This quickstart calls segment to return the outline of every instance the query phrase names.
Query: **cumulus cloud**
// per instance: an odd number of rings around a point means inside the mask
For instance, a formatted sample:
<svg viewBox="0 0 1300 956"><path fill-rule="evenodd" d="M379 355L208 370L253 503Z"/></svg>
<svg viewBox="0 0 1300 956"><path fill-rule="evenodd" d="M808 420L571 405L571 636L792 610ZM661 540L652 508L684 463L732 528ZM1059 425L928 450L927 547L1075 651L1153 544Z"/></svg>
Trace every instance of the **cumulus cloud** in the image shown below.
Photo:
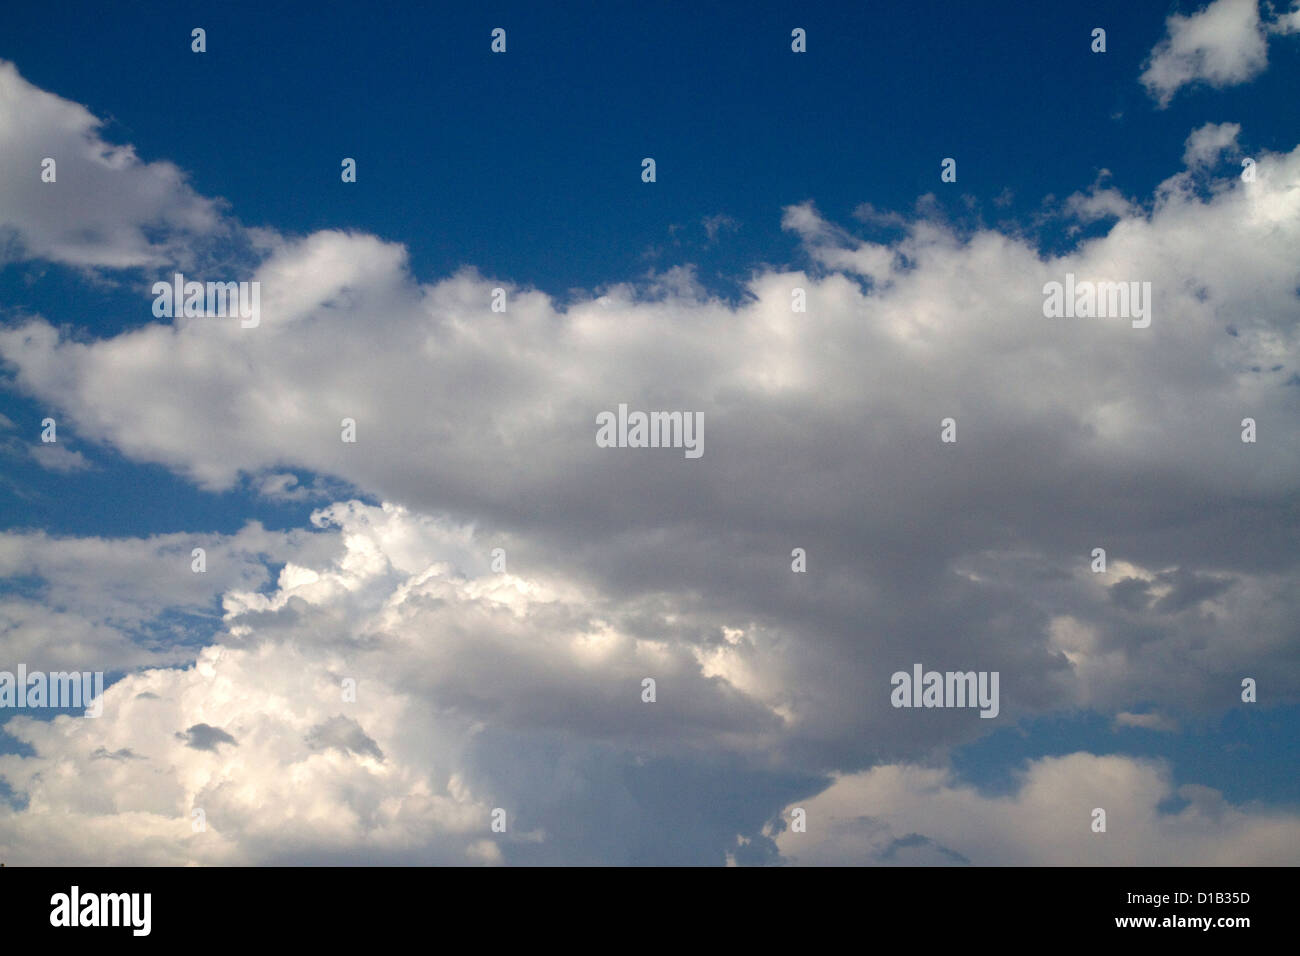
<svg viewBox="0 0 1300 956"><path fill-rule="evenodd" d="M190 667L136 671L106 690L101 718L11 719L5 728L32 752L0 757L0 774L22 802L0 813L0 850L17 862L559 862L688 862L757 861L832 862L850 853L884 862L1016 862L986 855L1015 815L945 777L951 800L927 815L888 817L874 788L844 791L844 779L874 781L889 769L910 780L929 771L907 762L842 779L821 797L803 800L825 786L788 743L799 736L798 671L775 668L780 652L755 629L726 626L710 645L699 643L705 621L680 614L680 605L612 601L548 570L535 577L490 570L486 544L472 529L397 508L347 503L321 510L313 523L338 547L303 550L310 557L284 563L273 591L230 589L217 643L198 650ZM1143 809L1172 795L1125 765L1117 775L1082 766L1076 776L1109 786L1110 806L1143 810L1127 825L1166 833L1171 822ZM832 828L831 849L789 844L770 823L797 799L828 826L845 805L873 818L852 838ZM1242 838L1247 856L1257 845L1255 822L1287 831L1285 818L1235 813L1226 840ZM967 807L970 820L996 819L998 829L977 839L959 829L933 830L933 820ZM484 843L484 828L494 807L504 808L518 824L501 843ZM1056 790L1035 796L1030 810L1044 816L1064 792L1080 798L1074 779L1054 778ZM690 840L651 847L619 837L630 829L642 834L678 829ZM1075 848L1058 838L1018 860L1063 862ZM1085 673L1106 642L1061 644ZM931 794L937 784L928 778L893 800L913 814L916 793ZM651 706L640 700L640 679L657 674L660 698ZM718 798L746 792L745 813L718 811ZM912 736L898 710L889 727L867 733ZM1206 853L1228 854L1202 821ZM1154 726L1148 716L1123 713L1119 725ZM72 787L66 779L92 763L91 777ZM208 830L191 829L193 809L203 809ZM97 841L90 847L66 839L73 830ZM1098 682L1115 691L1114 673Z"/></svg>
<svg viewBox="0 0 1300 956"><path fill-rule="evenodd" d="M1284 34L1294 32L1300 22L1300 7L1267 22L1261 21L1258 0L1216 0L1192 15L1171 14L1166 21L1166 35L1151 52L1139 80L1163 109L1181 88L1197 82L1220 88L1241 84L1254 78L1267 67L1269 33Z"/></svg>
<svg viewBox="0 0 1300 956"><path fill-rule="evenodd" d="M430 760L399 724L406 699L385 695L382 684L359 696L360 725L387 740L404 759L380 764L371 754L317 745L311 731L339 714L338 682L318 658L285 647L238 651L215 646L204 649L193 668L143 671L118 682L106 692L107 710L100 720L62 717L48 723L17 716L5 728L33 749L34 756L0 756L0 774L25 799L21 809L0 807L0 847L7 860L32 864L53 862L169 864L337 861L347 856L405 862L467 862L464 849L483 837L489 806L477 805L466 789L445 774L436 792L430 780ZM91 755L127 750L139 756L130 760L86 759Z"/></svg>
<svg viewBox="0 0 1300 956"><path fill-rule="evenodd" d="M1225 150L1235 149L1241 129L1240 125L1235 123L1208 123L1192 132L1186 141L1183 162L1189 168L1209 166L1218 160Z"/></svg>
<svg viewBox="0 0 1300 956"><path fill-rule="evenodd" d="M143 162L131 147L110 144L100 136L102 123L84 107L36 88L21 77L12 63L0 61L0 165L10 172L0 183L0 236L19 246L16 255L52 260L76 266L118 268L161 265L193 260L188 244L223 228L218 202L196 195L176 166L165 161ZM43 160L54 159L55 182L42 182Z"/></svg>
<svg viewBox="0 0 1300 956"><path fill-rule="evenodd" d="M1193 132L1186 162L1146 198L1096 184L1067 201L1063 222L1114 220L1104 234L1047 257L1024 235L954 229L925 210L906 218L861 208L858 219L901 232L888 243L861 239L805 201L780 212L801 245L800 264L755 269L739 304L711 297L688 267L559 299L470 269L432 281L412 275L405 247L361 232L258 233L262 318L256 329L210 317L153 322L147 297L127 332L96 340L60 332L60 316L37 316L0 329L0 356L14 387L67 417L79 438L173 470L211 492L252 487L271 500L334 499L303 529L108 541L0 534L0 574L38 587L0 600L5 658L131 672L107 690L101 719L11 720L4 726L32 752L0 757L0 774L17 797L0 815L0 848L10 860L118 862L712 862L828 859L769 827L781 810L822 790L878 820L871 799L916 797L918 780L1009 834L1000 806L920 763L1001 723L1064 708L1096 708L1124 726L1149 708L1171 719L1232 703L1244 663L1267 674L1278 700L1297 694L1294 493L1300 448L1283 437L1296 412L1296 248L1300 247L1300 151L1259 153L1256 181L1214 177L1211 159L1239 134L1226 124ZM912 666L1001 672L1001 716L891 708L889 675ZM917 812L843 841L883 861L988 862L990 843ZM673 449L598 449L595 415L620 405L702 412L706 452L696 461ZM1116 319L1045 319L1042 286L1066 277L1152 283L1151 328ZM1150 765L1106 764L1149 850L1170 822L1153 810L1170 786ZM1036 766L1029 776L1054 794L1094 765ZM1260 814L1216 818L1267 859ZM1206 859L1231 855L1194 816L1184 818ZM168 251L123 242L130 265L152 267ZM488 838L488 814L510 813L508 836ZM1061 863L1074 846L1047 840L1040 858ZM24 255L61 258L57 245L26 242ZM941 419L958 420L957 444L939 442ZM1240 442L1244 416L1259 422L1259 442ZM207 548L207 573L190 571L191 548ZM793 548L807 549L808 574L791 574ZM1105 575L1089 568L1093 547L1110 555ZM507 312L490 311L495 287L508 290ZM657 680L657 702L641 702L644 678ZM356 443L340 441L343 418L356 421ZM807 312L791 311L793 289L806 290Z"/></svg>
<svg viewBox="0 0 1300 956"><path fill-rule="evenodd" d="M1021 773L1015 792L1005 796L988 795L957 781L946 770L910 765L879 766L866 773L838 778L826 791L800 804L807 814L807 833L783 829L775 838L782 855L793 863L817 865L954 865L958 864L1024 866L1063 865L1134 866L1292 865L1300 854L1300 814L1231 805L1216 790L1194 785L1174 786L1168 767L1157 761L1076 753L1030 762ZM1106 811L1106 832L1092 831L1095 808ZM1167 809L1169 800L1183 804L1178 811Z"/></svg>
<svg viewBox="0 0 1300 956"><path fill-rule="evenodd" d="M1101 170L1097 180L1088 190L1074 193L1066 199L1065 208L1066 213L1084 223L1089 223L1108 218L1130 218L1140 216L1142 211L1139 206L1128 199L1115 187L1101 185L1111 177L1110 170Z"/></svg>
<svg viewBox="0 0 1300 956"><path fill-rule="evenodd" d="M653 638L635 633L650 609L609 607L571 585L490 571L471 531L403 511L351 503L319 512L318 523L336 529L343 550L310 566L287 562L272 593L232 590L225 600L225 628L217 643L197 650L192 666L138 670L106 689L101 718L11 719L5 728L32 752L0 756L0 775L21 798L20 805L0 810L0 850L12 861L277 862L338 860L390 862L555 862L566 860L722 862L742 829L761 841L761 823L812 777L773 770L762 751L782 720L759 700L713 675L673 632L685 626L660 616ZM683 847L638 846L620 837L620 825L635 816L643 826L656 792L664 805L648 818L689 838ZM718 811L719 792L760 793L748 820ZM483 843L495 806L515 821L498 843ZM641 678L657 674L661 696L654 706L641 701ZM73 830L101 842L78 844L66 837ZM194 809L203 810L206 830L192 829Z"/></svg>
<svg viewBox="0 0 1300 956"><path fill-rule="evenodd" d="M507 313L490 312L492 281L469 271L426 285L410 275L402 246L338 231L279 241L255 274L264 283L263 320L256 330L205 318L147 325L103 341L71 341L42 319L0 333L0 349L21 389L64 409L82 435L95 435L136 460L164 463L212 490L292 469L326 475L421 512L450 514L515 542L511 561L554 568L622 600L659 601L748 634L740 648L703 646L760 686L785 686L784 707L825 758L866 760L889 713L870 692L900 666L954 657L1004 671L1011 713L1056 703L1117 701L1154 680L1175 708L1214 698L1242 653L1265 655L1289 693L1298 678L1284 651L1295 552L1282 532L1300 451L1278 435L1295 410L1295 248L1300 238L1300 152L1260 155L1258 181L1213 180L1209 192L1176 173L1145 203L1116 204L1110 231L1050 260L1024 240L986 230L965 237L923 218L888 246L857 239L805 203L784 212L820 269L758 272L739 306L711 299L690 281L618 286L561 305L539 291L511 287ZM618 406L701 410L707 425L704 458L596 448L596 413ZM1045 320L1041 288L1066 275L1153 283L1153 327L1135 331L1125 320ZM1096 545L1147 575L1226 576L1233 581L1203 601L1122 603L1086 567ZM815 574L791 576L788 556L794 546L809 548ZM1191 664L1178 650L1208 640L1215 669ZM956 447L938 443L939 420L953 415L962 431ZM1260 422L1264 441L1244 446L1238 424L1247 414ZM808 313L791 313L792 288L807 289ZM339 441L342 418L357 421L357 444ZM954 730L917 729L913 747Z"/></svg>
<svg viewBox="0 0 1300 956"><path fill-rule="evenodd" d="M232 589L255 589L273 583L267 566L322 553L338 544L306 531L271 533L254 522L234 535L180 532L143 539L61 538L41 532L0 532L0 661L23 662L33 669L117 672L143 666L192 662L196 647L208 641L221 624L221 597ZM193 549L204 548L205 571L195 572Z"/></svg>

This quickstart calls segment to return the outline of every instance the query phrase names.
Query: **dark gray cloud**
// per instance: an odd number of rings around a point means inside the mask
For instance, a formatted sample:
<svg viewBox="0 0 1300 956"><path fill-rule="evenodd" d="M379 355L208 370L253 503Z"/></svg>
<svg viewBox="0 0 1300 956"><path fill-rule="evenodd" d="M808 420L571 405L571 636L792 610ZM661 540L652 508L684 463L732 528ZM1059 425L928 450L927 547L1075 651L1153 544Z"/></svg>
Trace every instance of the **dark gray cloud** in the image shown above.
<svg viewBox="0 0 1300 956"><path fill-rule="evenodd" d="M306 736L306 742L310 748L320 750L334 748L343 752L366 756L371 756L380 761L384 759L383 753L373 739L369 737L355 720L339 715L312 727Z"/></svg>
<svg viewBox="0 0 1300 956"><path fill-rule="evenodd" d="M185 745L194 749L211 751L215 752L221 744L239 745L234 737L219 728L200 723L190 727L183 733L176 733L176 738L185 741Z"/></svg>

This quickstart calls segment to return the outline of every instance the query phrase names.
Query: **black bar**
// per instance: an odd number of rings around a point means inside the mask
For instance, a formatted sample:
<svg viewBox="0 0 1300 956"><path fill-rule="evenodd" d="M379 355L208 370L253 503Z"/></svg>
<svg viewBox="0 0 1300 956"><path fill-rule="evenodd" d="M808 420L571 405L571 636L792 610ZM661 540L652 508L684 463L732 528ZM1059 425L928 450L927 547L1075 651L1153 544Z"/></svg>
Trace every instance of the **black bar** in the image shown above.
<svg viewBox="0 0 1300 956"><path fill-rule="evenodd" d="M1283 932L1290 922L1284 914L1293 895L1294 870L1287 868L1058 868L686 869L680 868L528 870L392 868L8 868L0 869L0 906L7 945L27 939L84 943L97 939L138 943L283 941L337 945L349 939L372 945L382 939L425 939L436 950L463 936L486 943L523 932L540 945L556 935L610 933L595 938L616 946L647 941L721 936L767 942L785 931L804 943L845 934L851 940L883 943L897 935L922 946L945 940L970 944L1129 938L1134 944L1206 942L1220 947ZM136 936L126 909L117 927L52 926L55 894L70 896L76 885L82 905L89 894L150 893L148 936ZM1179 920L1248 920L1248 925L1189 926ZM1153 926L1116 925L1130 918L1153 918Z"/></svg>

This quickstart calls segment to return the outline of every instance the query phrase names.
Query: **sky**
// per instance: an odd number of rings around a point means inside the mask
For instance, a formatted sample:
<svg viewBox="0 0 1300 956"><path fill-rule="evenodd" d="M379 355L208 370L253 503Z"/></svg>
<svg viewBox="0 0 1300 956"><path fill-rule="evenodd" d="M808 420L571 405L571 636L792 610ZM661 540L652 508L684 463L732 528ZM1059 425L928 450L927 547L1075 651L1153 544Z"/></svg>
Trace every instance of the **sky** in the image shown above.
<svg viewBox="0 0 1300 956"><path fill-rule="evenodd" d="M461 11L378 4L358 12L269 3L20 6L0 28L0 670L103 672L102 713L0 705L0 861L20 864L805 865L1293 865L1300 861L1300 417L1300 4L986 4L478 4ZM623 406L699 420L700 449L604 447L597 417ZM997 673L997 709L896 706L896 673ZM226 315L157 315L154 283L256 282L257 323ZM1148 314L1048 315L1048 287L1075 281L1132 283Z"/></svg>

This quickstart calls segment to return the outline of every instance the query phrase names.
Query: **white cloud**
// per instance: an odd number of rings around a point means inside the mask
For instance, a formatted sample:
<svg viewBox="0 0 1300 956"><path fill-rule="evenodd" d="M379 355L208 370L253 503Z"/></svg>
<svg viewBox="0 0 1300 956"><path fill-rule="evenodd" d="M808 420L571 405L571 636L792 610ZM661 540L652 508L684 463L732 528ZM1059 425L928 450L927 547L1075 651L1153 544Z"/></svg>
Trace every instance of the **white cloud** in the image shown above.
<svg viewBox="0 0 1300 956"><path fill-rule="evenodd" d="M887 765L840 779L821 794L799 803L807 812L807 833L787 829L776 838L782 855L799 864L828 865L967 863L984 866L1095 865L1102 866L1176 866L1293 865L1300 856L1300 814L1231 805L1217 791L1201 786L1174 787L1168 767L1160 763L1123 757L1078 753L1029 762L1013 794L993 797L955 779L949 771L912 765ZM1106 810L1106 833L1092 832L1093 809ZM1188 802L1179 812L1162 812L1161 805L1176 797ZM792 804L783 814L788 826Z"/></svg>
<svg viewBox="0 0 1300 956"><path fill-rule="evenodd" d="M0 776L19 796L20 808L0 808L0 854L17 863L517 862L523 860L620 859L630 848L600 836L626 813L628 765L610 777L610 754L635 763L710 757L717 777L734 776L737 762L797 771L800 749L786 746L836 707L833 683L793 669L782 637L758 627L726 626L710 646L694 637L706 620L677 605L619 601L554 573L492 572L488 540L472 529L407 511L350 502L316 512L317 534L296 543L252 527L213 551L225 561L256 547L286 561L270 593L235 584L223 594L223 631L182 670L144 666L107 690L101 718L12 719L5 728L35 753L0 757ZM1229 807L1204 787L1176 791L1193 805L1171 817L1155 809L1175 793L1165 769L1139 761L1078 755L1033 764L1014 797L987 798L940 771L902 763L842 776L823 794L797 803L809 810L810 834L784 834L776 843L793 862L1175 863L1280 860L1297 849L1298 822L1285 813ZM173 550L156 541L104 542L11 535L0 539L5 573L40 573L107 619L147 611L170 587L163 570ZM687 828L699 776L688 782L659 781L675 795L664 812ZM88 653L66 630L48 636L21 622L11 630L65 653ZM722 855L729 841L760 839L759 819L750 833L724 828L698 851ZM1088 814L1094 805L1108 809L1110 842L1089 843ZM1062 645L1085 655L1074 662L1082 677L1104 645L1094 636ZM517 823L504 838L489 835L490 810L501 805ZM1167 729L1153 714L1119 713L1117 724ZM640 678L657 677L660 699L652 706L640 701ZM896 710L889 729L865 727L872 737L909 735ZM195 806L206 812L207 833L189 828ZM343 678L357 680L356 702L342 700ZM90 573L98 582L83 595L72 581ZM223 580L259 583L247 569ZM639 832L671 821L641 818ZM134 593L115 594L129 579L140 579ZM1233 629L1240 616L1216 606ZM548 756L563 739L563 760ZM858 687L857 709L871 690Z"/></svg>
<svg viewBox="0 0 1300 956"><path fill-rule="evenodd" d="M891 243L865 242L803 202L782 215L813 265L756 269L738 306L710 297L688 265L567 301L466 270L432 282L411 275L404 246L360 233L239 234L261 251L262 321L255 330L211 318L152 323L146 296L127 332L95 341L60 333L61 315L0 329L0 353L18 389L66 415L77 436L168 467L212 491L251 486L272 500L302 500L343 486L391 505L335 504L317 513L315 531L167 535L135 542L0 535L0 575L41 579L41 600L10 594L0 649L11 658L136 671L109 690L102 719L9 723L37 755L0 757L0 773L29 805L0 817L0 850L16 860L146 862L336 859L629 861L669 850L635 840L672 820L676 859L716 860L740 835L752 842L787 792L888 759L913 776L911 761L986 733L990 722L950 711L921 722L888 707L888 673L915 662L1001 671L1003 721L1067 706L1132 716L1139 703L1171 716L1217 706L1247 666L1266 674L1279 698L1300 691L1293 649L1296 553L1289 534L1300 448L1282 436L1295 411L1295 250L1300 247L1300 151L1258 154L1258 181L1213 177L1208 158L1231 143L1226 124L1192 133L1187 162L1144 201L1097 184L1066 201L1065 221L1115 218L1106 234L1047 258L1026 238L986 229L963 235L926 212L905 220L862 209L866 221L904 228ZM704 459L595 447L595 414L619 405L701 411L707 423ZM1066 275L1153 284L1153 324L1042 317L1042 285ZM147 246L130 230L83 248L0 197L5 220L25 238L26 255L102 265L156 265L187 248ZM904 816L876 852L983 853L979 840ZM1141 808L1168 788L1148 766L1102 765L1134 804L1147 851L1169 822ZM208 616L217 644L200 652L149 637L181 614ZM163 190L159 209L200 231L209 227L186 190ZM762 793L748 820L717 816L731 785ZM94 119L53 97L44 107L85 142ZM942 776L927 783L987 815L1005 841L1011 825ZM507 805L520 824L504 842L484 833L489 808ZM214 750L188 746L200 724L233 738ZM175 181L118 155L131 183ZM1110 551L1113 574L1091 575L1087 555L1099 543ZM1269 854L1253 829L1227 814L1249 853ZM339 678L362 680L355 710L336 700ZM951 414L961 423L956 447L938 443L938 421ZM870 772L868 797L913 790ZM210 840L188 830L195 801L209 812ZM1245 414L1260 422L1260 442L1244 447L1237 426ZM678 802L647 822L647 799L668 791ZM809 574L789 573L793 546L809 548ZM191 547L208 547L208 575L189 571ZM507 549L509 574L487 569L494 546ZM24 101L37 95L12 77L0 92ZM643 677L659 680L659 702L640 703ZM1228 851L1201 833L1197 851L1222 859ZM489 310L497 284L509 290L508 312ZM343 417L357 420L357 444L339 441ZM792 288L807 290L808 312L791 312ZM146 221L136 202L113 222ZM1074 851L1046 841L1043 859ZM268 565L285 565L267 592Z"/></svg>
<svg viewBox="0 0 1300 956"><path fill-rule="evenodd" d="M1188 168L1207 167L1216 162L1225 150L1235 149L1241 129L1240 125L1235 123L1207 124L1192 132L1186 141L1183 162Z"/></svg>
<svg viewBox="0 0 1300 956"><path fill-rule="evenodd" d="M897 266L897 252L888 245L855 239L844 230L828 222L819 215L811 201L785 208L782 220L782 227L799 235L808 252L817 263L829 269L846 271L871 279L876 285L883 285L889 281Z"/></svg>
<svg viewBox="0 0 1300 956"><path fill-rule="evenodd" d="M1300 21L1300 8L1267 23L1261 21L1257 0L1216 0L1190 16L1174 13L1166 21L1167 34L1151 52L1140 80L1163 109L1180 89L1198 81L1220 88L1241 84L1255 77L1267 67L1267 34L1295 32Z"/></svg>
<svg viewBox="0 0 1300 956"><path fill-rule="evenodd" d="M1101 185L1112 176L1109 170L1102 170L1096 182L1086 191L1073 193L1066 201L1065 208L1067 214L1085 223L1093 222L1106 218L1124 218L1139 217L1143 214L1139 206L1124 197L1120 191L1114 187L1105 187Z"/></svg>
<svg viewBox="0 0 1300 956"><path fill-rule="evenodd" d="M710 243L715 242L723 232L734 232L739 230L740 224L735 218L723 213L704 217L701 221Z"/></svg>
<svg viewBox="0 0 1300 956"><path fill-rule="evenodd" d="M40 583L36 593L11 592L0 596L0 661L5 669L20 661L32 668L118 671L139 667L192 662L198 642L206 642L220 623L219 598L229 590L257 588L269 583L266 564L288 560L320 559L337 541L305 532L272 533L253 523L234 535L176 533L142 539L60 538L41 533L0 532L0 581L34 579ZM192 550L204 548L207 571L193 572Z"/></svg>
<svg viewBox="0 0 1300 956"><path fill-rule="evenodd" d="M468 863L467 845L486 835L491 804L450 783L447 762L456 748L456 734L446 728L435 738L433 714L369 674L354 706L341 703L338 675L346 672L345 660L284 646L240 650L216 646L203 651L194 667L183 670L150 670L130 676L106 691L103 718L61 717L50 723L15 717L5 728L37 751L33 757L0 756L0 775L28 801L22 810L0 809L0 854L19 864L228 864L344 858L349 854L411 862ZM312 741L345 712L367 736L380 741L383 760L369 752L318 746ZM179 731L202 723L228 734L235 743L211 749L190 747ZM195 808L206 815L206 832L192 830Z"/></svg>
<svg viewBox="0 0 1300 956"><path fill-rule="evenodd" d="M88 470L94 467L80 451L70 450L64 446L54 443L29 444L28 450L31 457L44 468L57 472L66 473Z"/></svg>
<svg viewBox="0 0 1300 956"><path fill-rule="evenodd" d="M1275 18L1267 25L1270 32L1283 35L1300 32L1300 2L1293 2L1290 12L1278 12Z"/></svg>
<svg viewBox="0 0 1300 956"><path fill-rule="evenodd" d="M1134 713L1122 712L1116 715L1115 722L1116 727L1134 727L1163 732L1176 732L1179 728L1179 723L1157 712L1145 713Z"/></svg>
<svg viewBox="0 0 1300 956"><path fill-rule="evenodd" d="M718 748L759 752L780 719L720 680L706 678L665 621L660 638L642 639L612 623L617 612L562 581L531 580L487 569L488 553L471 531L393 509L348 503L325 508L316 518L340 553L283 567L278 588L269 595L232 588L224 600L226 632L184 669L146 669L132 674L107 689L100 718L62 717L48 723L16 715L4 728L35 753L0 756L0 777L21 796L22 809L0 808L0 855L12 863L247 863L339 859L399 862L496 862L510 857L513 843L532 853L570 854L575 848L551 845L538 819L569 799L572 785L594 786L583 767L616 740L649 756ZM537 758L561 731L574 758L553 765ZM639 699L644 674L658 676L664 700L653 708ZM500 805L516 823L498 840L489 831L490 811ZM74 541L46 542L52 563L66 568ZM195 833L190 825L194 807L205 812L208 832ZM356 702L343 701L343 678L356 680ZM31 549L33 541L10 539L7 546Z"/></svg>
<svg viewBox="0 0 1300 956"><path fill-rule="evenodd" d="M217 202L196 195L173 163L141 161L131 147L109 144L100 137L101 122L83 107L38 89L22 78L11 63L0 61L0 164L7 172L0 182L0 228L19 240L24 255L87 267L159 266L190 257L184 246L185 239L214 233L222 229ZM42 183L42 162L47 158L55 160L56 182ZM165 235L150 237L151 230L162 230Z"/></svg>
<svg viewBox="0 0 1300 956"><path fill-rule="evenodd" d="M418 512L472 516L488 533L515 536L519 559L590 583L599 592L699 610L705 627L748 626L771 637L751 686L788 688L764 703L822 741L873 740L890 712L857 703L872 672L955 653L1008 673L1008 714L1074 700L1130 706L1143 685L1156 684L1165 708L1198 707L1238 666L1222 654L1211 671L1174 651L1188 636L1263 657L1284 688L1300 687L1300 675L1281 653L1293 552L1265 522L1251 532L1200 527L1209 544L1188 553L1185 530L1152 518L1176 504L1199 516L1211 500L1285 513L1300 454L1278 431L1292 417L1296 355L1294 251L1300 244L1300 148L1288 154L1259 153L1258 182L1171 176L1146 205L1122 199L1108 206L1117 221L1106 234L1048 260L1026 241L986 229L965 237L922 217L890 245L861 241L802 204L784 214L824 273L759 270L738 307L709 298L686 270L560 305L541 292L511 286L507 313L490 312L492 281L470 270L427 284L410 276L403 247L364 235L322 231L298 240L265 238L262 323L256 330L205 318L147 325L103 341L71 341L42 319L0 333L0 348L21 389L67 412L81 437L108 442L132 459L163 463L210 489L232 488L247 476L274 498L289 492L284 469L325 476ZM1248 630L1180 608L1183 638L1151 639L1149 615L1165 610L1122 611L1108 592L1076 577L1097 534L1115 556L1158 570L1186 564L1237 574L1225 604L1265 629ZM625 401L701 411L708 426L701 462L596 448L595 414ZM1153 283L1152 328L1135 331L1126 320L1045 320L1041 287L1068 274ZM819 616L792 613L800 599L775 556L814 540ZM1064 604L1083 629L1119 629L1123 637L1090 651L1063 647L1056 622ZM1000 540L1036 557L962 579L951 569L996 551ZM944 415L961 421L960 468L935 438ZM909 747L973 731L952 723L920 731ZM1244 447L1237 423L1248 414L1260 421L1264 440ZM935 588L947 591L950 619L926 621ZM886 562L859 547L864 539L901 542ZM1069 585L1057 595L1036 579L1049 568ZM808 313L791 313L793 287L808 290ZM342 418L357 420L357 444L339 441ZM720 545L741 526L750 530L742 548Z"/></svg>

